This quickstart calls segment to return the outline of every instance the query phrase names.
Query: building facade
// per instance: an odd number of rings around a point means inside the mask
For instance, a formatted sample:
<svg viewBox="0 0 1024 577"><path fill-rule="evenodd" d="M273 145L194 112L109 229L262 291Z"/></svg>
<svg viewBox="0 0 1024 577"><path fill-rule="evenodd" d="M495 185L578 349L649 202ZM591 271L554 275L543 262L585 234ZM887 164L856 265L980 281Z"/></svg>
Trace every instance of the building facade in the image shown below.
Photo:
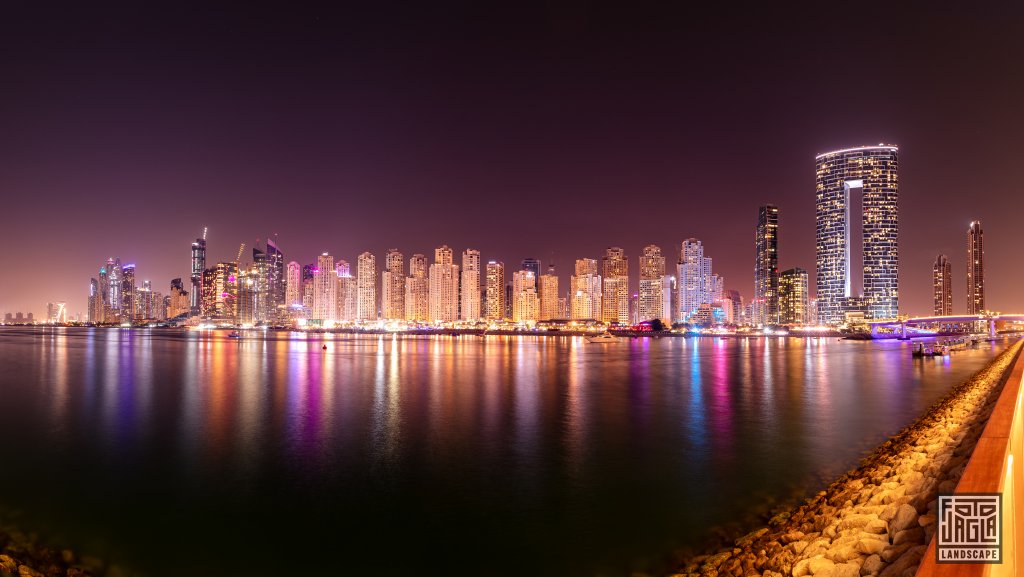
<svg viewBox="0 0 1024 577"><path fill-rule="evenodd" d="M378 316L376 287L377 277L376 261L374 255L368 252L364 252L357 257L357 270L356 274L357 284L357 320L364 321L370 321L377 320Z"/></svg>
<svg viewBox="0 0 1024 577"><path fill-rule="evenodd" d="M973 221L970 225L967 236L967 314L979 314L986 310L985 295L984 248L983 230L980 221Z"/></svg>
<svg viewBox="0 0 1024 577"><path fill-rule="evenodd" d="M933 266L933 314L938 316L947 315L952 315L952 272L951 263L947 255L939 254Z"/></svg>
<svg viewBox="0 0 1024 577"><path fill-rule="evenodd" d="M664 280L666 264L660 248L655 245L650 245L644 248L639 258L639 286L637 306L637 316L641 322L657 319L665 319L667 315L664 309Z"/></svg>
<svg viewBox="0 0 1024 577"><path fill-rule="evenodd" d="M754 297L752 302L754 314L753 324L761 326L779 323L779 308L778 231L779 208L773 205L766 205L759 207L755 241Z"/></svg>
<svg viewBox="0 0 1024 577"><path fill-rule="evenodd" d="M485 292L484 315L487 320L498 321L505 318L505 281L504 266L502 262L490 261L486 266L486 281Z"/></svg>
<svg viewBox="0 0 1024 577"><path fill-rule="evenodd" d="M897 146L880 145L845 149L816 155L816 292L819 320L826 325L837 325L845 322L847 312L863 312L866 319L895 318L898 314L898 155Z"/></svg>
<svg viewBox="0 0 1024 577"><path fill-rule="evenodd" d="M435 249L435 261L429 268L429 320L433 322L450 323L458 320L459 294L459 266L453 263L453 250L446 245Z"/></svg>
<svg viewBox="0 0 1024 577"><path fill-rule="evenodd" d="M480 251L473 249L467 249L462 254L460 318L465 321L476 322L482 318L481 305L481 287L480 283L481 269Z"/></svg>
<svg viewBox="0 0 1024 577"><path fill-rule="evenodd" d="M386 320L405 320L406 279L404 271L404 255L396 249L390 249L385 255L385 266L381 276L381 304L382 318Z"/></svg>
<svg viewBox="0 0 1024 577"><path fill-rule="evenodd" d="M425 255L416 253L409 260L409 276L406 283L406 321L423 322L428 321L429 313L429 295L428 262Z"/></svg>
<svg viewBox="0 0 1024 577"><path fill-rule="evenodd" d="M798 267L781 272L779 276L778 287L778 323L792 325L801 325L808 324L809 296L809 276L806 270Z"/></svg>
<svg viewBox="0 0 1024 577"><path fill-rule="evenodd" d="M602 263L603 282L602 309L602 320L606 323L617 323L623 325L629 324L629 292L628 263L624 250L618 247L608 247Z"/></svg>
<svg viewBox="0 0 1024 577"><path fill-rule="evenodd" d="M677 285L679 293L678 303L679 309L674 320L678 322L689 322L691 316L697 311L701 304L709 304L714 302L713 296L714 288L712 281L712 258L704 256L704 249L701 241L691 238L682 243L679 262L677 266Z"/></svg>

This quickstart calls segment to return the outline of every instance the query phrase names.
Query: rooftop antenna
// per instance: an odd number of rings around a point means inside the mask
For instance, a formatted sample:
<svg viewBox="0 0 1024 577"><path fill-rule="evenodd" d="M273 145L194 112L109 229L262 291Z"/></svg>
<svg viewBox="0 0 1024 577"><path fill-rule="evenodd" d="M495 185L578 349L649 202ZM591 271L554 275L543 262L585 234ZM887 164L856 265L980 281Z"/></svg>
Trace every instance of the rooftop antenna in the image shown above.
<svg viewBox="0 0 1024 577"><path fill-rule="evenodd" d="M207 232L208 228L206 227L204 227L203 238L204 241L206 241L207 236Z"/></svg>

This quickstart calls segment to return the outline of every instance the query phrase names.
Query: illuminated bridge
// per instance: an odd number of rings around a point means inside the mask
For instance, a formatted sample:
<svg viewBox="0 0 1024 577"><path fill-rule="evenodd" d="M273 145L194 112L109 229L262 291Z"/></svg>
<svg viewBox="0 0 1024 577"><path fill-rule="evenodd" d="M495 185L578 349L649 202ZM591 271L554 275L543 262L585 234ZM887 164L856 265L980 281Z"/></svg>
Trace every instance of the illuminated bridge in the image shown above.
<svg viewBox="0 0 1024 577"><path fill-rule="evenodd" d="M986 325L990 337L996 336L996 322L1024 322L1024 314L977 314L973 315L958 315L936 316L882 320L869 322L873 339L897 338L906 339L921 336L933 336L943 332L933 327L974 324L978 327Z"/></svg>

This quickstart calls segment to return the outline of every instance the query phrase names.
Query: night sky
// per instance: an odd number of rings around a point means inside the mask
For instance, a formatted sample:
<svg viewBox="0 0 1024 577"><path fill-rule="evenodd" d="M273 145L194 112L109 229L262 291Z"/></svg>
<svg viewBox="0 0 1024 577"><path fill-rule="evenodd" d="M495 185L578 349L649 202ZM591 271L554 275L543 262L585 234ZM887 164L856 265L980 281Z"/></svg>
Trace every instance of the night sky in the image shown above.
<svg viewBox="0 0 1024 577"><path fill-rule="evenodd" d="M754 10L729 2L706 13L622 3L612 8L581 1L459 5L375 2L351 9L299 6L226 9L148 2L117 8L84 2L71 9L40 2L8 2L0 11L0 189L5 251L0 252L0 312L44 312L46 301L66 300L71 312L85 312L89 281L105 258L118 255L165 294L170 278L189 276L189 243L209 226L209 262L233 260L239 246L276 233L287 260L309 263L323 250L350 261L367 249L382 261L387 248L429 254L442 243L516 265L525 257L553 258L565 283L576 257L600 258L608 245L626 248L634 287L641 247L660 244L671 264L683 238L699 237L728 285L750 298L753 282L753 237L759 203L780 205L780 267L814 268L814 155L832 149L883 142L900 145L901 311L931 313L931 264L941 251L954 261L954 311L965 312L966 231L973 218L984 222L989 308L1024 312L1021 228L1024 206L1020 170L1024 144L1024 11L1021 4L956 3L947 8L900 2L824 3L783 14L770 2Z"/></svg>

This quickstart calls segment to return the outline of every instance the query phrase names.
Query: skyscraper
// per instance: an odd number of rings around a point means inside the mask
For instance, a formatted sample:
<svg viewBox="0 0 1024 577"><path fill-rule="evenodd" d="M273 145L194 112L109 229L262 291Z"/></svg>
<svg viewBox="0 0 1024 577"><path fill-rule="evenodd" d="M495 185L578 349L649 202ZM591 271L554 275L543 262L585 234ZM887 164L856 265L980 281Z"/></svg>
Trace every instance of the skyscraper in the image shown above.
<svg viewBox="0 0 1024 577"><path fill-rule="evenodd" d="M505 283L504 266L502 262L490 261L486 266L486 291L484 307L485 318L488 320L502 320L505 316Z"/></svg>
<svg viewBox="0 0 1024 577"><path fill-rule="evenodd" d="M534 324L538 319L539 311L539 301L536 288L536 279L532 270L522 270L513 274L513 309L512 318L513 322Z"/></svg>
<svg viewBox="0 0 1024 577"><path fill-rule="evenodd" d="M337 292L337 276L335 270L334 257L325 252L317 257L317 265L313 272L313 296L312 319L324 321L336 321Z"/></svg>
<svg viewBox="0 0 1024 577"><path fill-rule="evenodd" d="M429 287L427 258L422 254L416 253L409 260L409 275L406 285L406 320L420 322L427 321L429 316Z"/></svg>
<svg viewBox="0 0 1024 577"><path fill-rule="evenodd" d="M203 283L202 279L206 266L206 232L204 228L204 233L202 238L198 238L191 244L191 295L190 306L192 315L199 315L201 312L201 299Z"/></svg>
<svg viewBox="0 0 1024 577"><path fill-rule="evenodd" d="M558 278L556 274L554 264L549 265L547 274L540 276L539 303L539 320L548 320L560 318L559 303Z"/></svg>
<svg viewBox="0 0 1024 577"><path fill-rule="evenodd" d="M779 208L772 205L759 206L758 221L755 238L754 298L752 302L754 313L753 325L771 325L779 322L778 285L779 281L778 258L778 224Z"/></svg>
<svg viewBox="0 0 1024 577"><path fill-rule="evenodd" d="M267 253L260 249L257 242L257 246L253 247L252 252L253 263L249 271L239 270L247 274L245 290L251 291L252 305L252 322L263 322L273 318L275 311L271 304L270 286L272 273ZM242 287L240 282L240 290Z"/></svg>
<svg viewBox="0 0 1024 577"><path fill-rule="evenodd" d="M637 307L637 316L640 322L665 319L668 315L664 309L664 291L665 259L659 246L650 245L644 248L639 259L639 287Z"/></svg>
<svg viewBox="0 0 1024 577"><path fill-rule="evenodd" d="M624 250L618 247L608 247L603 260L603 270L602 321L608 323L629 324L629 299L628 262L625 256Z"/></svg>
<svg viewBox="0 0 1024 577"><path fill-rule="evenodd" d="M938 316L947 315L952 315L952 294L951 263L947 255L939 254L933 266L933 314ZM970 276L970 269L968 273Z"/></svg>
<svg viewBox="0 0 1024 577"><path fill-rule="evenodd" d="M119 258L110 258L107 265L109 294L110 311L106 322L117 323L121 323L121 317L122 265Z"/></svg>
<svg viewBox="0 0 1024 577"><path fill-rule="evenodd" d="M979 314L986 310L985 301L984 252L983 230L980 221L972 221L967 236L967 300L968 314Z"/></svg>
<svg viewBox="0 0 1024 577"><path fill-rule="evenodd" d="M701 241L691 238L684 241L681 248L680 260L677 266L677 282L679 311L674 320L681 322L687 322L691 315L695 313L701 304L709 304L713 303L712 258L704 256L704 251Z"/></svg>
<svg viewBox="0 0 1024 577"><path fill-rule="evenodd" d="M137 298L136 289L135 264L126 264L121 267L121 317L120 321L123 323L131 323L136 317Z"/></svg>
<svg viewBox="0 0 1024 577"><path fill-rule="evenodd" d="M458 318L458 295L459 267L453 263L453 250L446 245L435 249L435 262L429 268L429 321L434 322L455 322Z"/></svg>
<svg viewBox="0 0 1024 577"><path fill-rule="evenodd" d="M474 249L466 249L462 255L461 290L461 319L469 321L476 321L481 319L480 267L481 263L479 251Z"/></svg>
<svg viewBox="0 0 1024 577"><path fill-rule="evenodd" d="M405 292L404 255L396 249L390 249L387 253L385 259L385 268L381 275L382 296L381 301L382 317L386 320L405 320Z"/></svg>
<svg viewBox="0 0 1024 577"><path fill-rule="evenodd" d="M290 261L287 266L285 285L285 305L289 308L302 305L302 267L297 261Z"/></svg>
<svg viewBox="0 0 1024 577"><path fill-rule="evenodd" d="M602 316L602 286L601 277L598 273L597 260L584 258L576 260L575 269L575 275L571 277L571 317L576 320L600 320Z"/></svg>
<svg viewBox="0 0 1024 577"><path fill-rule="evenodd" d="M376 267L374 255L368 252L364 252L357 257L357 320L377 320L378 316L376 294Z"/></svg>
<svg viewBox="0 0 1024 577"><path fill-rule="evenodd" d="M99 282L95 277L90 280L90 286L88 300L88 321L92 323L98 323L103 322L103 303L102 294L99 288Z"/></svg>
<svg viewBox="0 0 1024 577"><path fill-rule="evenodd" d="M776 323L789 324L808 324L809 294L809 276L806 270L797 267L782 272L779 276L778 287L779 316Z"/></svg>
<svg viewBox="0 0 1024 577"><path fill-rule="evenodd" d="M349 322L357 320L358 304L358 296L357 279L352 276L349 263L344 260L338 260L335 264L335 272L337 276L338 289L337 300L337 311L338 320Z"/></svg>
<svg viewBox="0 0 1024 577"><path fill-rule="evenodd" d="M266 286L267 294L267 309L268 313L267 320L276 316L280 308L286 304L285 293L286 289L285 264L283 254L273 240L267 239L266 246L267 278Z"/></svg>
<svg viewBox="0 0 1024 577"><path fill-rule="evenodd" d="M866 317L870 319L895 318L898 314L898 152L897 146L880 145L845 149L816 155L816 289L819 319L823 324L836 325L844 322L846 311L857 309L862 301Z"/></svg>

